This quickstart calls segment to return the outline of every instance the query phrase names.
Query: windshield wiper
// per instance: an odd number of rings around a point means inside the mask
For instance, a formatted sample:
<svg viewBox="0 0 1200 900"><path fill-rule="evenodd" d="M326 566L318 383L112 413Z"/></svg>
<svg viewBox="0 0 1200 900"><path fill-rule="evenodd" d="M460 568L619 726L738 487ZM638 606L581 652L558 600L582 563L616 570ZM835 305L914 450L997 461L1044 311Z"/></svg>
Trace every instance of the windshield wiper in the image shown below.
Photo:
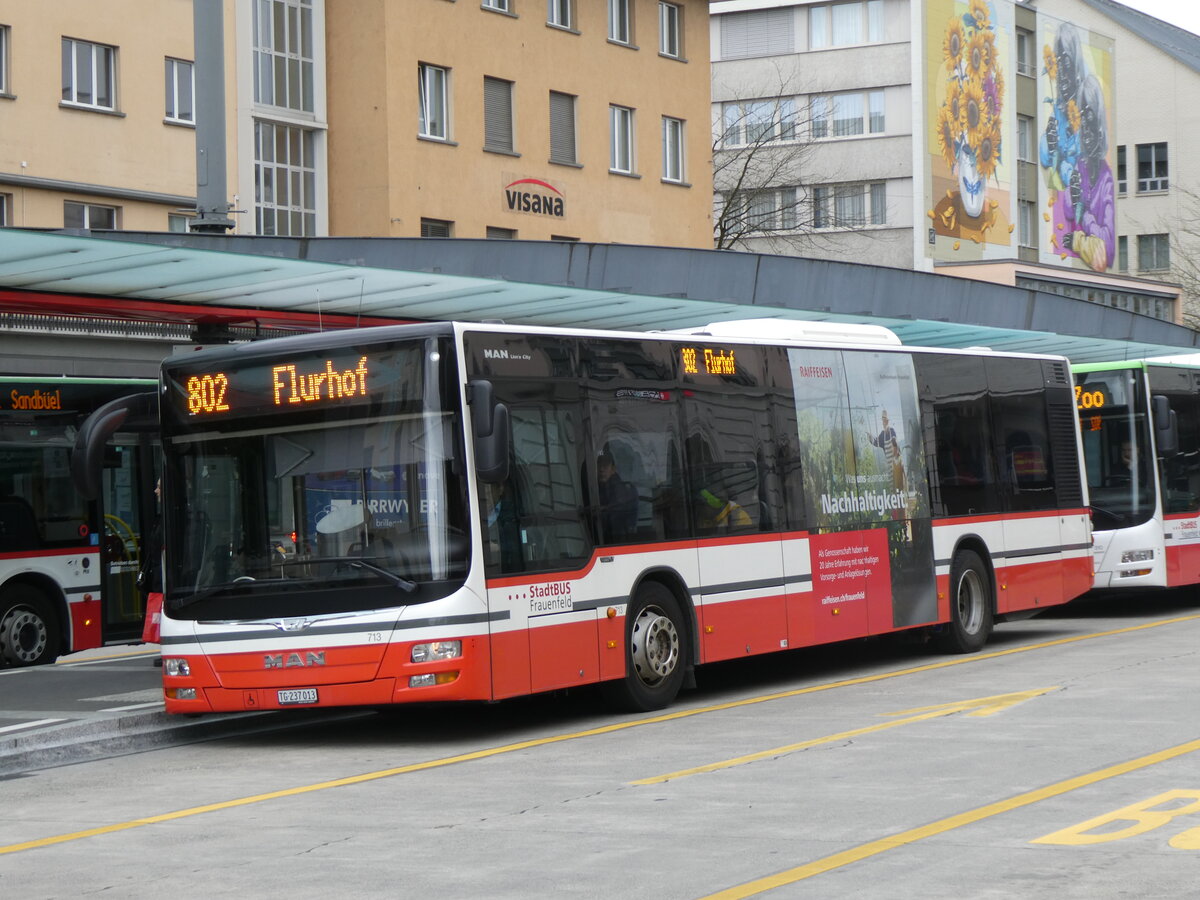
<svg viewBox="0 0 1200 900"><path fill-rule="evenodd" d="M348 565L350 568L365 569L384 578L407 593L412 593L418 587L417 583L372 562L370 558L354 556L332 556L324 557L299 558L282 560L271 564L282 566L315 563L339 563Z"/></svg>
<svg viewBox="0 0 1200 900"><path fill-rule="evenodd" d="M248 589L257 584L257 580L250 577L242 577L232 581L211 585L182 598L172 600L168 605L168 609L175 610L185 608L221 592L234 588Z"/></svg>

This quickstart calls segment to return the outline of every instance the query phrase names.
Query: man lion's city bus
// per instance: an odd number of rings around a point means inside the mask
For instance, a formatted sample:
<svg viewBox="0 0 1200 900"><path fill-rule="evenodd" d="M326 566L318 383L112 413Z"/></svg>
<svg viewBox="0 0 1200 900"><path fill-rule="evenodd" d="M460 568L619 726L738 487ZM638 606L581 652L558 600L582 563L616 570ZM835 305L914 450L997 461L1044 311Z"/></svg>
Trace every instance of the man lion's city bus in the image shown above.
<svg viewBox="0 0 1200 900"><path fill-rule="evenodd" d="M1097 588L1175 587L1200 583L1200 360L1190 365L1151 360L1073 366L1093 520Z"/></svg>
<svg viewBox="0 0 1200 900"><path fill-rule="evenodd" d="M91 501L77 491L71 475L72 449L84 418L118 397L154 389L153 380L0 376L0 666L23 666L53 662L60 654L141 639L144 602L135 585L143 544L143 533L153 513L154 446L148 436L118 433L115 442L97 445L95 461L99 490Z"/></svg>
<svg viewBox="0 0 1200 900"><path fill-rule="evenodd" d="M715 325L692 334L642 334L449 323L345 331L202 350L165 361L160 388L167 554L162 646L166 709L175 713L503 698L597 683L626 709L649 710L668 705L700 664L909 629L925 629L949 652L973 652L986 642L994 622L1026 616L1079 595L1092 585L1091 537L1069 364L1062 358L906 348L884 329L822 331L777 321Z"/></svg>

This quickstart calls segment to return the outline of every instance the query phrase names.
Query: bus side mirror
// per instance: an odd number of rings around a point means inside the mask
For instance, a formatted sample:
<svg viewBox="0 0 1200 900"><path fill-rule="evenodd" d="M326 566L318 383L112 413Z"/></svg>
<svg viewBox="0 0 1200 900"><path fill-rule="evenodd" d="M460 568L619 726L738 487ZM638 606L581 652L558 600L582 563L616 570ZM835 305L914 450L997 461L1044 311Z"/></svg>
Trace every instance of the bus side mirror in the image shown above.
<svg viewBox="0 0 1200 900"><path fill-rule="evenodd" d="M157 393L149 392L120 397L101 406L86 419L79 429L70 458L70 474L77 489L87 500L93 500L100 496L107 441L120 429L143 431L150 430L157 420Z"/></svg>
<svg viewBox="0 0 1200 900"><path fill-rule="evenodd" d="M467 400L470 410L476 471L478 477L483 483L495 484L507 480L509 472L509 449L511 430L508 410L505 404L495 401L492 383L483 379L467 383Z"/></svg>
<svg viewBox="0 0 1200 900"><path fill-rule="evenodd" d="M1176 413L1170 407L1168 399L1165 395L1154 395L1151 399L1151 404L1155 433L1156 446L1158 456L1164 458L1172 457L1178 453L1179 449L1178 427Z"/></svg>

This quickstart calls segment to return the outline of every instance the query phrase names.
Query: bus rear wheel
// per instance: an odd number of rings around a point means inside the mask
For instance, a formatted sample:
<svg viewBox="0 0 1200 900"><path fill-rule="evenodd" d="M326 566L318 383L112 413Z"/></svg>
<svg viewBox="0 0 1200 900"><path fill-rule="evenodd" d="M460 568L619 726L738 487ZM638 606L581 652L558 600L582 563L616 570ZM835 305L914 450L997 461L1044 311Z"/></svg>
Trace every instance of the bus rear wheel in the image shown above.
<svg viewBox="0 0 1200 900"><path fill-rule="evenodd" d="M623 679L605 683L604 687L608 701L617 707L632 711L650 711L664 708L675 699L683 683L688 657L687 632L679 604L670 590L661 584L650 582L640 587L629 605L626 620L626 673Z"/></svg>
<svg viewBox="0 0 1200 900"><path fill-rule="evenodd" d="M51 606L41 592L27 585L14 585L0 594L0 663L10 666L30 666L54 662L59 653L59 628Z"/></svg>
<svg viewBox="0 0 1200 900"><path fill-rule="evenodd" d="M954 557L951 568L950 599L950 620L938 636L937 643L942 651L954 653L968 653L977 651L985 645L992 630L993 622L991 581L986 567L978 554L970 550L961 550Z"/></svg>

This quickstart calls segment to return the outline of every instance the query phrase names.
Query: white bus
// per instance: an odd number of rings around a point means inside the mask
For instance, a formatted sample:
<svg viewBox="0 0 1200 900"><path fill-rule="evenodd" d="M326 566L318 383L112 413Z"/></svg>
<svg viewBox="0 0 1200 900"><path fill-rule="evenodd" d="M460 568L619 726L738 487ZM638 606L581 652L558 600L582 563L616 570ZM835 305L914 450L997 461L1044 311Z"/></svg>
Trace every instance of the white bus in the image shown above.
<svg viewBox="0 0 1200 900"><path fill-rule="evenodd" d="M162 645L166 709L178 713L455 700L493 700L596 683L626 708L663 708L703 663L910 629L924 630L949 651L970 652L983 646L994 624L1066 602L1091 587L1091 538L1069 365L1062 358L906 348L882 329L821 331L777 322L715 325L692 334L608 332L454 323L363 329L203 350L164 362L160 389L167 555Z"/></svg>

